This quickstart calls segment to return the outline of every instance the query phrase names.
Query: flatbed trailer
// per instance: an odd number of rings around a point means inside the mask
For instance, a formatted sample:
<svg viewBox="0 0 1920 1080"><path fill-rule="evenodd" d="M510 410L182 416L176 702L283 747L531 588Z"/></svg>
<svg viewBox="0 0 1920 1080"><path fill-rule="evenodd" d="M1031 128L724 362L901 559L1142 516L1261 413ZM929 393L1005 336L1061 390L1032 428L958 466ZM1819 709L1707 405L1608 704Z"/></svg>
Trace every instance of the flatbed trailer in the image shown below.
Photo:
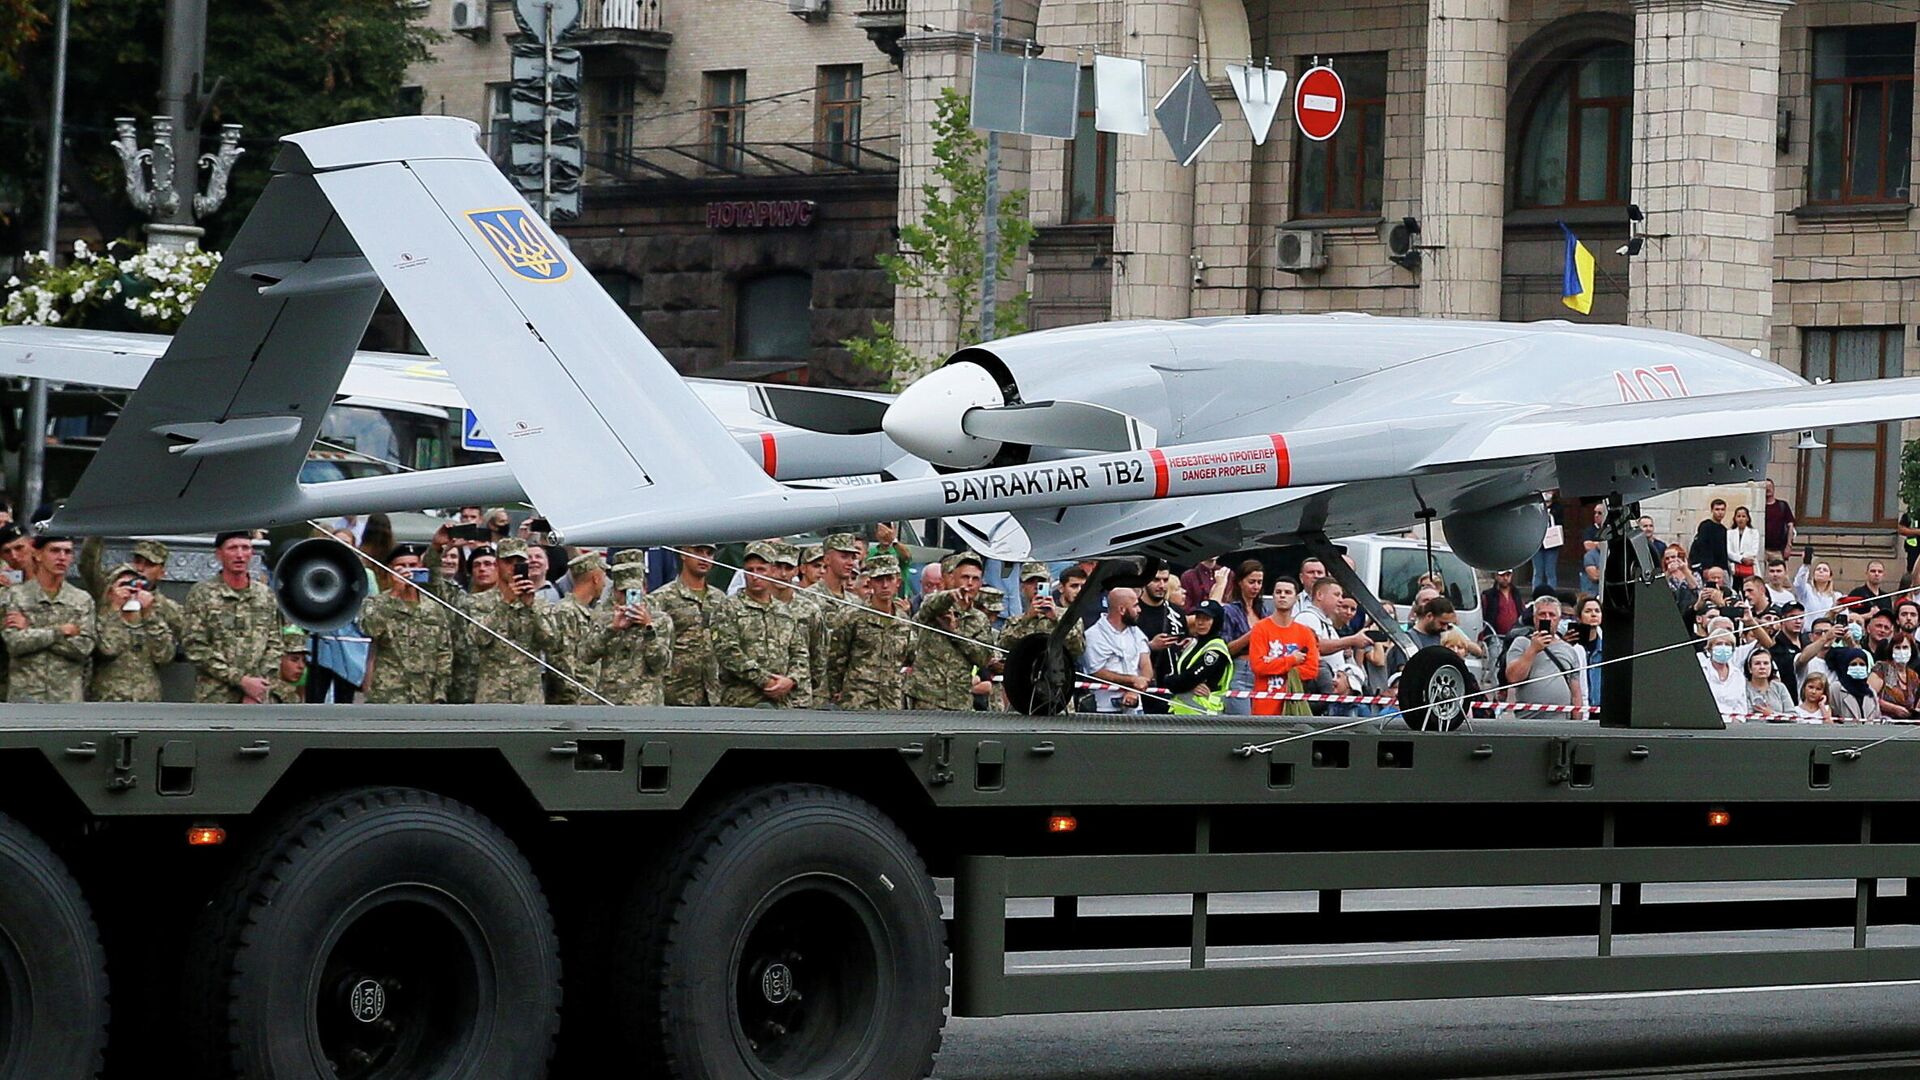
<svg viewBox="0 0 1920 1080"><path fill-rule="evenodd" d="M943 1017L1920 979L1920 947L1874 943L1873 929L1920 921L1913 899L1878 895L1881 880L1920 878L1920 729L1754 724L1713 731L1622 730L1569 722L1482 721L1448 734L1293 718L1176 718L604 708L10 705L0 724L0 1076L519 1077L629 1073L682 1077L918 1077L933 1067ZM1251 966L1216 955L1235 946L1442 939L1584 939L1575 955ZM1581 902L1530 907L1342 908L1353 890L1543 886L1583 886ZM1854 881L1850 897L1653 903L1649 884ZM1835 948L1692 953L1662 948L1662 935L1839 927ZM1007 964L1020 952L1185 948L1189 963L1039 971ZM1098 914L1096 897L1184 897L1171 914ZM1231 893L1310 895L1309 909L1218 904ZM949 878L954 910L945 917L936 880Z"/></svg>

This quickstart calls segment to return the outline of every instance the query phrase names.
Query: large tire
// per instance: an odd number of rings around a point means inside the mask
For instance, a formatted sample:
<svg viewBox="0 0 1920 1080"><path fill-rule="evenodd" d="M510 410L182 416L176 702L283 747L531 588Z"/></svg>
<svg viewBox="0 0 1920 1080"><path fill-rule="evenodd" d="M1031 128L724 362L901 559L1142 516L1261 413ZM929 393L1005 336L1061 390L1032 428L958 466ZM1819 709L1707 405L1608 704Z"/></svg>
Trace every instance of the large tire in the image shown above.
<svg viewBox="0 0 1920 1080"><path fill-rule="evenodd" d="M104 949L87 903L79 887L54 852L20 823L0 814L0 1080L97 1077L103 1066L109 1011Z"/></svg>
<svg viewBox="0 0 1920 1080"><path fill-rule="evenodd" d="M940 1044L947 994L946 948L940 907L924 864L903 832L876 807L837 789L795 783L751 791L707 815L637 894L623 931L622 1010L639 1035L635 1055L676 1080L910 1080L929 1075Z"/></svg>
<svg viewBox="0 0 1920 1080"><path fill-rule="evenodd" d="M1429 646L1416 652L1403 668L1398 685L1398 706L1408 728L1425 731L1450 731L1460 727L1468 706L1466 698L1472 683L1464 662L1451 650L1443 646Z"/></svg>
<svg viewBox="0 0 1920 1080"><path fill-rule="evenodd" d="M1065 714L1071 705L1072 691L1068 665L1055 663L1050 654L1052 647L1051 634L1030 634L1018 639L1004 659L1003 691L1011 708L1024 715L1047 716Z"/></svg>
<svg viewBox="0 0 1920 1080"><path fill-rule="evenodd" d="M297 810L246 859L203 925L190 978L204 979L189 996L205 1035L205 1073L253 1080L317 1076L347 1080L418 1080L545 1075L558 1026L560 963L552 917L533 870L509 838L479 812L458 802L415 789L381 788L334 794Z"/></svg>

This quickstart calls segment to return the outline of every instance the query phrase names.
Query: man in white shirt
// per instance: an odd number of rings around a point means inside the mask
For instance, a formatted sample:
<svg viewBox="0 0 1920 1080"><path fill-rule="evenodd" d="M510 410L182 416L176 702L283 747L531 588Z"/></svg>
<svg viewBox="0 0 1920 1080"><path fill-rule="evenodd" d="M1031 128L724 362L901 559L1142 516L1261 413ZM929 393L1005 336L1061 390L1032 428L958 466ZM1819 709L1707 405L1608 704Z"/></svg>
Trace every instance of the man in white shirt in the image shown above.
<svg viewBox="0 0 1920 1080"><path fill-rule="evenodd" d="M1138 593L1131 588L1114 588L1107 593L1105 616L1092 624L1085 631L1084 667L1094 681L1106 687L1093 690L1096 711L1103 713L1143 713L1140 692L1152 685L1152 671L1148 639L1136 626L1139 614Z"/></svg>
<svg viewBox="0 0 1920 1080"><path fill-rule="evenodd" d="M1347 635L1340 634L1344 591L1341 585L1330 577L1323 577L1316 581L1309 606L1298 610L1295 621L1313 632L1318 639L1322 692L1339 695L1358 695L1364 686L1364 674L1349 650L1371 643L1364 632ZM1337 703L1326 706L1325 715L1343 717L1360 715L1357 704Z"/></svg>
<svg viewBox="0 0 1920 1080"><path fill-rule="evenodd" d="M1294 614L1297 619L1303 614L1314 609L1315 603L1313 590L1318 582L1327 578L1328 572L1321 559L1310 556L1302 561L1299 572L1300 589L1294 608Z"/></svg>

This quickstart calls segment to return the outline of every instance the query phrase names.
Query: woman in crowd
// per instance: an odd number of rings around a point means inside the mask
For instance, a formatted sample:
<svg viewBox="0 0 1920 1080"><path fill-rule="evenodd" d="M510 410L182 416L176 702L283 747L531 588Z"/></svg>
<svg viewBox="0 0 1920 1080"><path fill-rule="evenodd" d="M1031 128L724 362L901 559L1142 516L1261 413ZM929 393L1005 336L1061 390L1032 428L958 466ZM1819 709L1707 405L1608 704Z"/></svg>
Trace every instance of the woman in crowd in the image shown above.
<svg viewBox="0 0 1920 1080"><path fill-rule="evenodd" d="M1833 675L1832 709L1836 719L1877 721L1884 719L1871 671L1871 663L1867 653L1851 645L1831 649L1827 659Z"/></svg>
<svg viewBox="0 0 1920 1080"><path fill-rule="evenodd" d="M1232 600L1224 606L1225 628L1222 635L1228 642L1239 642L1249 634L1252 627L1271 612L1270 602L1264 595L1265 576L1262 564L1257 560L1250 559L1241 563L1229 577L1227 592ZM1233 691L1251 691L1253 687L1253 673L1243 645L1235 655L1234 675L1229 688ZM1235 696L1227 701L1226 713L1232 715L1251 715L1251 700Z"/></svg>
<svg viewBox="0 0 1920 1080"><path fill-rule="evenodd" d="M1810 546L1803 550L1802 564L1796 572L1793 581L1793 590L1805 609L1808 619L1815 618L1830 611L1842 599L1833 585L1833 572L1830 564L1824 560L1812 562Z"/></svg>
<svg viewBox="0 0 1920 1080"><path fill-rule="evenodd" d="M1730 561L1737 577L1749 577L1757 574L1760 563L1762 536L1754 529L1749 509L1743 505L1733 509L1733 524L1727 535L1727 548Z"/></svg>
<svg viewBox="0 0 1920 1080"><path fill-rule="evenodd" d="M1775 678L1772 655L1764 650L1756 649L1746 656L1744 667L1747 682L1746 693L1749 713L1768 717L1783 716L1791 712L1794 704L1784 685Z"/></svg>
<svg viewBox="0 0 1920 1080"><path fill-rule="evenodd" d="M1913 656L1913 639L1905 633L1897 633L1880 651L1872 672L1880 681L1878 696L1882 713L1887 719L1907 721L1920 718L1920 673L1910 666Z"/></svg>
<svg viewBox="0 0 1920 1080"><path fill-rule="evenodd" d="M1585 651L1586 704L1598 708L1601 700L1601 663L1604 659L1602 628L1602 605L1599 597L1582 594L1575 601L1575 621L1567 636L1567 641Z"/></svg>
<svg viewBox="0 0 1920 1080"><path fill-rule="evenodd" d="M1793 720L1802 723L1835 723L1835 717L1828 700L1828 680L1824 675L1810 674L1801 685L1801 700L1793 709Z"/></svg>
<svg viewBox="0 0 1920 1080"><path fill-rule="evenodd" d="M1723 714L1747 712L1746 678L1743 670L1747 654L1754 651L1751 646L1737 647L1733 621L1723 616L1715 616L1708 622L1705 653L1699 658L1703 673L1718 710Z"/></svg>
<svg viewBox="0 0 1920 1080"><path fill-rule="evenodd" d="M1662 557L1667 583L1673 594L1677 605L1684 614L1694 607L1698 598L1698 583L1688 564L1685 551L1677 545L1669 545Z"/></svg>

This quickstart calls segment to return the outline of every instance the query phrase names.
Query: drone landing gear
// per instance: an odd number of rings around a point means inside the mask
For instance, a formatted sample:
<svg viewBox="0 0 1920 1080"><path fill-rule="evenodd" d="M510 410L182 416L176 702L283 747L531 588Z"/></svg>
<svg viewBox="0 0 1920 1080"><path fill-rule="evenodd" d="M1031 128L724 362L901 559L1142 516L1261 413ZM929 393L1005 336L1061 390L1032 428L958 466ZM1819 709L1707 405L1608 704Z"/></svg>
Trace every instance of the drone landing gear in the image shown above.
<svg viewBox="0 0 1920 1080"><path fill-rule="evenodd" d="M1073 626L1081 624L1087 611L1096 609L1107 589L1118 587L1139 588L1154 577L1162 565L1160 559L1148 557L1122 557L1100 561L1072 605L1064 610L1051 634L1032 634L1021 639L1004 655L1003 686L1010 707L1024 714L1038 716L1059 715L1070 711L1074 700L1075 665L1064 644Z"/></svg>
<svg viewBox="0 0 1920 1080"><path fill-rule="evenodd" d="M1303 538L1307 552L1321 561L1329 573L1368 616L1409 657L1398 683L1397 706L1407 727L1422 731L1450 731L1459 727L1467 714L1467 699L1472 683L1464 662L1449 649L1441 646L1418 647L1398 621L1347 563L1342 552L1322 533Z"/></svg>

